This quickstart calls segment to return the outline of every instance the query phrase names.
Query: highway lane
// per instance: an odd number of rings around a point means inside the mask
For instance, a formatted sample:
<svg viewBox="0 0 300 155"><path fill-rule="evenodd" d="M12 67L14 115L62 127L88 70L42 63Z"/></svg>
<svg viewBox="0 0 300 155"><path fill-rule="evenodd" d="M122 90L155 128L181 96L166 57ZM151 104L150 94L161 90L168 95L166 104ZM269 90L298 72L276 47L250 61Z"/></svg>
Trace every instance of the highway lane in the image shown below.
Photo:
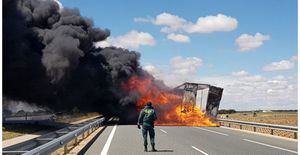
<svg viewBox="0 0 300 155"><path fill-rule="evenodd" d="M227 155L253 155L257 154L262 155L293 155L297 154L297 141L274 137L239 131L230 129L213 127L186 127L164 126L155 126L156 138L156 146L159 152L150 152L153 154L159 154L163 153L174 154L191 154ZM102 134L101 134L87 151L86 154L90 155L94 154L98 154L119 155L117 154L131 155L148 154L143 151L143 147L141 131L137 129L136 125L119 125L117 126L108 126Z"/></svg>

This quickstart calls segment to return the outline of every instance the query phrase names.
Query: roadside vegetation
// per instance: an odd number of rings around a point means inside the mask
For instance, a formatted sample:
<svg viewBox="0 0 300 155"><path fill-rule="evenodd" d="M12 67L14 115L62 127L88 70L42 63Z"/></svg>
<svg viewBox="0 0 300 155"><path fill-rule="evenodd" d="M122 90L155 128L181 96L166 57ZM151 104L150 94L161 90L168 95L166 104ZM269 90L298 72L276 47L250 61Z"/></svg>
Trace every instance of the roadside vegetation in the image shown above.
<svg viewBox="0 0 300 155"><path fill-rule="evenodd" d="M36 124L3 124L2 131L2 140L5 140L13 138L24 135L46 130L55 130L54 128L47 126L40 125ZM75 124L81 122L79 121L84 121L89 119L101 116L99 113L95 112L89 112L85 113L79 112L79 109L75 108L74 108L69 112L63 112L57 113L55 118L54 120L55 122L64 123L70 123Z"/></svg>
<svg viewBox="0 0 300 155"><path fill-rule="evenodd" d="M102 116L97 112L91 112L85 113L77 112L80 110L73 109L71 113L65 113L57 114L55 121L57 122L66 123L73 123L79 121L88 119L97 117Z"/></svg>
<svg viewBox="0 0 300 155"><path fill-rule="evenodd" d="M234 111L234 113L232 110L225 112L222 109L222 114L218 113L218 118L232 119L237 120L253 122L265 123L274 124L284 125L297 126L297 111L293 110L287 111L260 111L262 110L257 111L239 112Z"/></svg>

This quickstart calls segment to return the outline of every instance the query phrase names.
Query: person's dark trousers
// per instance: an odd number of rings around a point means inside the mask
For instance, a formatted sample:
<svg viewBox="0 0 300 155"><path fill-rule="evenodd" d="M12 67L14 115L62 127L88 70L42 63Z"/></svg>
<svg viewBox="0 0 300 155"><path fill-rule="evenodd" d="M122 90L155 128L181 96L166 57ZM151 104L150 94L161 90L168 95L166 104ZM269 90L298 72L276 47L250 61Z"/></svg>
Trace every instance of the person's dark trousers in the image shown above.
<svg viewBox="0 0 300 155"><path fill-rule="evenodd" d="M150 141L151 145L154 146L155 144L154 139L155 141L155 135L154 128L152 127L143 126L142 131L144 142L144 146L147 146L148 142L147 144L147 135L149 131Z"/></svg>

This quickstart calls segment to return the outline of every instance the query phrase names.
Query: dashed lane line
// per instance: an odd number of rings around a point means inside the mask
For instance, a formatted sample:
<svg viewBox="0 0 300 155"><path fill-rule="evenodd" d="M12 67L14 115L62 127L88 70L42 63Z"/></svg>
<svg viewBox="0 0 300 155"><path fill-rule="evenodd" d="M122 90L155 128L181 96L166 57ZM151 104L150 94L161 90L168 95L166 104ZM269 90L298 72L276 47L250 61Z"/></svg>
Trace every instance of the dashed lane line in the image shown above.
<svg viewBox="0 0 300 155"><path fill-rule="evenodd" d="M161 129L159 130L165 133L167 133L165 130Z"/></svg>
<svg viewBox="0 0 300 155"><path fill-rule="evenodd" d="M192 148L200 152L205 155L209 155L207 153L194 146L192 146Z"/></svg>

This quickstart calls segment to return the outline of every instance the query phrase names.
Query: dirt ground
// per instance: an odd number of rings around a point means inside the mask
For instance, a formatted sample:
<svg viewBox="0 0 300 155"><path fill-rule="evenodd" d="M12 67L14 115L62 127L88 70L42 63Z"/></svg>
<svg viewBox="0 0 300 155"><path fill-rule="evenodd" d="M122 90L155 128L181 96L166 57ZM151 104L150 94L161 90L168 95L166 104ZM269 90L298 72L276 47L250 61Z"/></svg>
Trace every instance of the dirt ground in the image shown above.
<svg viewBox="0 0 300 155"><path fill-rule="evenodd" d="M218 117L221 118L226 118L226 115L228 115L228 119L240 120L244 121L255 122L264 123L275 124L284 125L297 126L297 112L256 112L256 117L255 114L252 112L245 112L241 113L237 112L239 113L229 114L219 114Z"/></svg>

